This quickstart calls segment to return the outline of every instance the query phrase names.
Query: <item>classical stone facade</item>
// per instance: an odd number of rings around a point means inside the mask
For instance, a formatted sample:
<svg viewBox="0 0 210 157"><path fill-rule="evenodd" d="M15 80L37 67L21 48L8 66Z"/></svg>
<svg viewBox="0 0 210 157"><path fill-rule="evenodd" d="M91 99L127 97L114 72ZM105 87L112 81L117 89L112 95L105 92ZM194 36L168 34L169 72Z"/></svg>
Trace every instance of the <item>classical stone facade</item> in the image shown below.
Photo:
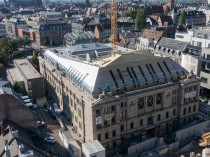
<svg viewBox="0 0 210 157"><path fill-rule="evenodd" d="M156 136L165 136L180 127L194 120L198 111L198 101L200 86L200 81L193 75L188 76L188 72L171 59L145 55L141 54L125 54L121 55L117 54L113 56L89 62L70 58L62 58L51 50L44 50L39 58L40 64L40 72L46 79L46 87L51 94L56 97L65 116L69 119L69 123L73 125L73 129L78 135L83 142L91 141L97 139L106 147L108 154L119 151L123 152L133 142L140 142L146 138L150 138Z"/></svg>

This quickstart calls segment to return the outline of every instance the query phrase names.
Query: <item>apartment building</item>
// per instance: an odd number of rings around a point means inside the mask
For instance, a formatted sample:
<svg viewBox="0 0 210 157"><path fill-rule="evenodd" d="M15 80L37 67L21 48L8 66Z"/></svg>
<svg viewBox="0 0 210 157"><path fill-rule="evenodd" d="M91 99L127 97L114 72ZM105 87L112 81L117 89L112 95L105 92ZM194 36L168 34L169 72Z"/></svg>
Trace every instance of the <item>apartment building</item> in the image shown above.
<svg viewBox="0 0 210 157"><path fill-rule="evenodd" d="M210 27L194 27L193 29L189 30L186 32L177 32L175 35L175 39L181 41L187 42L194 46L197 46L205 48L206 47L210 47L210 35L209 30L210 32Z"/></svg>
<svg viewBox="0 0 210 157"><path fill-rule="evenodd" d="M14 62L15 68L16 68L19 75L23 81L25 86L25 89L28 94L30 98L34 99L41 98L45 97L44 84L44 78L39 73L31 64L27 59L15 59ZM17 80L12 80L15 81Z"/></svg>
<svg viewBox="0 0 210 157"><path fill-rule="evenodd" d="M18 18L12 18L10 19L5 21L6 31L8 37L11 38L16 38L18 35L18 31L19 29L28 30L28 27L25 20Z"/></svg>
<svg viewBox="0 0 210 157"><path fill-rule="evenodd" d="M207 95L209 95L210 93L210 49L208 48L203 48L202 51L202 59L203 63L202 61L203 65L202 63L202 69L200 73L201 80L202 94Z"/></svg>
<svg viewBox="0 0 210 157"><path fill-rule="evenodd" d="M168 57L169 57L175 61L179 64L181 65L181 56L184 51L185 50L187 45L188 45L188 43L176 40L170 38L166 38L164 37L162 38L161 38L155 46L153 53L155 56Z"/></svg>
<svg viewBox="0 0 210 157"><path fill-rule="evenodd" d="M38 29L39 30L35 32L35 36L37 45L41 46L42 45L48 46L53 45L62 45L64 42L64 35L70 32L71 32L71 24L67 23L56 23L52 24L41 24Z"/></svg>
<svg viewBox="0 0 210 157"><path fill-rule="evenodd" d="M169 58L165 58L134 53L109 55L89 61L82 59L69 57L69 51L65 48L60 48L55 51L48 49L42 51L39 60L41 73L46 80L46 89L53 94L53 98L57 100L63 113L72 125L72 131L73 129L82 142L92 141L97 139L106 148L108 157L115 152L126 152L131 143L137 143L156 136L161 137L168 135L173 131L191 122L196 118L198 111L198 102L200 87L200 81L192 74L188 75L188 72L178 64Z"/></svg>

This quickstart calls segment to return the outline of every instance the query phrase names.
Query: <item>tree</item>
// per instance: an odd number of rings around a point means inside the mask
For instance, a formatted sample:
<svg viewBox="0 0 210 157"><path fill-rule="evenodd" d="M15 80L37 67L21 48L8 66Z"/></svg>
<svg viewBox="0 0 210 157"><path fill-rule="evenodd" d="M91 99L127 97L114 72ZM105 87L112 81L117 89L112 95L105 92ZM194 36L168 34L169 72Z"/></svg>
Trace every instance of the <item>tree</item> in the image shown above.
<svg viewBox="0 0 210 157"><path fill-rule="evenodd" d="M135 18L138 12L138 10L130 10L128 11L124 13L123 12L123 17L131 17L132 19L136 19Z"/></svg>
<svg viewBox="0 0 210 157"><path fill-rule="evenodd" d="M12 55L13 58L20 58L22 55L23 54L19 51L14 51Z"/></svg>
<svg viewBox="0 0 210 157"><path fill-rule="evenodd" d="M140 9L140 11L139 9L135 19L135 29L142 29L146 28L146 15L144 9Z"/></svg>
<svg viewBox="0 0 210 157"><path fill-rule="evenodd" d="M27 94L24 88L23 90L19 85L18 82L14 82L13 87L14 91L18 93L21 93L25 95Z"/></svg>
<svg viewBox="0 0 210 157"><path fill-rule="evenodd" d="M186 24L186 20L185 22L186 18L186 14L185 11L182 11L179 18L179 25L183 25L182 26Z"/></svg>
<svg viewBox="0 0 210 157"><path fill-rule="evenodd" d="M4 65L2 64L0 64L0 73L1 75L4 71Z"/></svg>
<svg viewBox="0 0 210 157"><path fill-rule="evenodd" d="M23 43L24 47L30 44L31 42L29 38L25 36L24 38L23 36Z"/></svg>
<svg viewBox="0 0 210 157"><path fill-rule="evenodd" d="M16 40L18 47L21 48L23 44L23 38L17 37Z"/></svg>
<svg viewBox="0 0 210 157"><path fill-rule="evenodd" d="M18 46L16 39L13 39L9 40L9 42L12 46L13 51L17 50Z"/></svg>
<svg viewBox="0 0 210 157"><path fill-rule="evenodd" d="M31 58L32 63L36 70L37 69L39 72L39 60L38 59L39 51L35 50L33 53L32 60Z"/></svg>

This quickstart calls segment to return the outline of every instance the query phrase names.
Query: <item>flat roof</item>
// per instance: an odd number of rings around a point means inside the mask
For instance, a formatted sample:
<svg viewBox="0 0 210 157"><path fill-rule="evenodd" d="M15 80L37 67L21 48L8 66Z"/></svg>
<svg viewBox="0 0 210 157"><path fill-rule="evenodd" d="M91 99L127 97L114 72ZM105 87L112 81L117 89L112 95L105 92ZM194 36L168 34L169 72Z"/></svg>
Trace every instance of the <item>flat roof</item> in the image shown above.
<svg viewBox="0 0 210 157"><path fill-rule="evenodd" d="M96 140L82 144L82 147L87 149L88 150L90 154L96 153L102 151L106 150L105 149L100 143L98 140Z"/></svg>
<svg viewBox="0 0 210 157"><path fill-rule="evenodd" d="M23 80L23 79L20 74L16 68L10 68L12 69L7 69L6 71L8 80L10 80L12 82L22 82Z"/></svg>
<svg viewBox="0 0 210 157"><path fill-rule="evenodd" d="M42 77L39 73L32 65L27 59L15 59L14 61L15 65L22 76L26 79L31 79L38 78Z"/></svg>

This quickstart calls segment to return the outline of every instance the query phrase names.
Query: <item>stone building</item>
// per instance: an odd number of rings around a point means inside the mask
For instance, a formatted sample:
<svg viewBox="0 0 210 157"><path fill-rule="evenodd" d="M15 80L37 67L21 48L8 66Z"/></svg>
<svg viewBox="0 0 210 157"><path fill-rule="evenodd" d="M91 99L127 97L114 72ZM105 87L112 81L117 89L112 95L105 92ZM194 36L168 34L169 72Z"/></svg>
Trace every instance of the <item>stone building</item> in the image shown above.
<svg viewBox="0 0 210 157"><path fill-rule="evenodd" d="M47 46L54 45L59 45L59 46L64 44L64 35L71 32L71 24L67 23L56 23L52 24L41 24L38 29L35 33L35 37L37 45L41 46L44 45L49 45Z"/></svg>
<svg viewBox="0 0 210 157"><path fill-rule="evenodd" d="M22 100L11 88L9 84L9 82L4 81L0 81L0 124L1 124L6 120L10 120L25 128L36 128L37 126L36 120L36 116L35 112L34 112L26 106Z"/></svg>
<svg viewBox="0 0 210 157"><path fill-rule="evenodd" d="M188 76L188 72L178 64L171 59L134 53L109 55L93 60L81 60L77 58L70 58L67 48L57 50L56 52L49 49L42 51L39 59L40 67L40 71L46 80L46 87L48 91L54 94L53 96L59 103L63 113L72 125L72 129L78 136L82 142L92 141L96 139L100 141L102 145L106 148L108 156L115 152L126 152L130 144L139 142L156 136L161 137L168 135L173 131L191 122L195 119L198 112L198 105L200 86L200 81L192 74Z"/></svg>

